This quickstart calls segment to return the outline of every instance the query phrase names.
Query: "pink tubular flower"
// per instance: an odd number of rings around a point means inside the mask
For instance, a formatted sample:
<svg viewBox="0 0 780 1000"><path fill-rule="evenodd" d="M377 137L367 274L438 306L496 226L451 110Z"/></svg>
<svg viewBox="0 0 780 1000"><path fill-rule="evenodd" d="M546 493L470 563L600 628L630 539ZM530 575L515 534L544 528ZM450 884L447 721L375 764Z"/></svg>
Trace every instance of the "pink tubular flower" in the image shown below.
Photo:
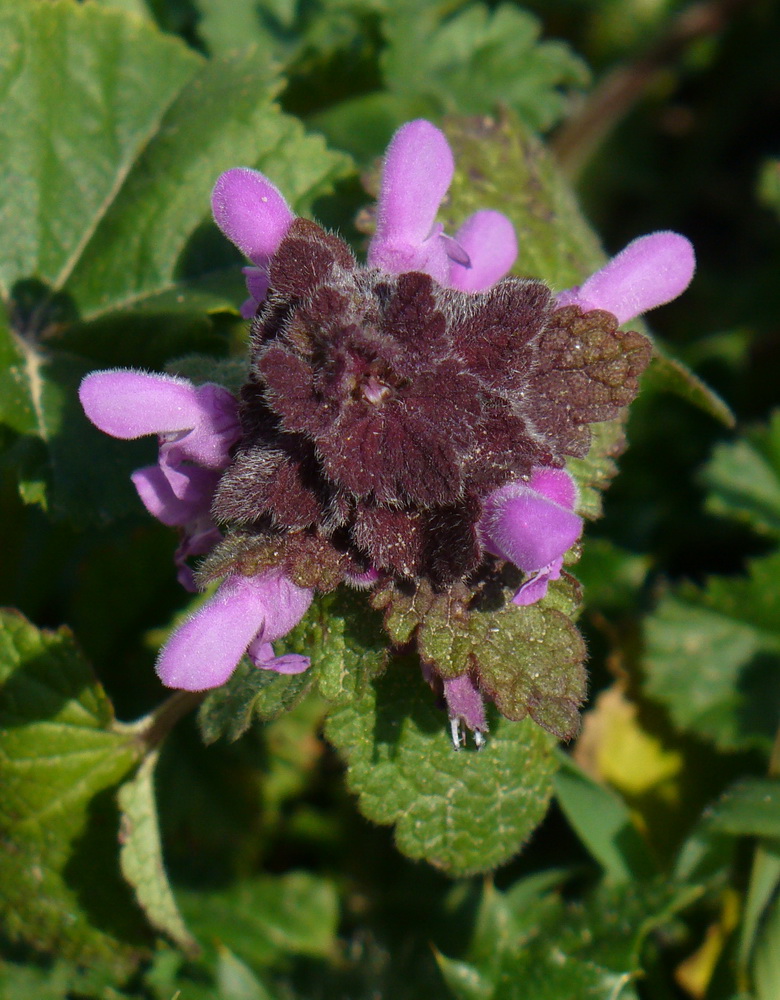
<svg viewBox="0 0 780 1000"><path fill-rule="evenodd" d="M232 447L241 435L235 398L224 388L211 384L195 386L185 379L127 370L109 370L90 373L81 383L79 396L86 415L102 431L120 439L131 439L154 434L159 438L159 464L136 470L131 477L142 502L150 514L165 524L182 528L182 540L175 557L180 583L188 590L195 590L191 571L185 562L187 558L208 553L222 537L210 515L211 500L222 470L229 464Z"/></svg>
<svg viewBox="0 0 780 1000"><path fill-rule="evenodd" d="M483 735L488 729L486 718L484 700L472 677L467 673L455 678L441 678L433 667L421 660L422 674L427 683L436 691L440 692L449 715L452 744L455 750L459 750L466 742L462 734L462 725L474 734L475 743L479 749L484 743Z"/></svg>
<svg viewBox="0 0 780 1000"><path fill-rule="evenodd" d="M174 468L186 460L208 469L223 469L230 460L230 449L240 435L235 398L225 388L209 383L196 387L189 380L165 375L115 369L92 372L83 379L79 391L80 401L89 419L100 429L111 436L127 440L154 434L160 437L161 461Z"/></svg>
<svg viewBox="0 0 780 1000"><path fill-rule="evenodd" d="M517 244L512 223L498 211L487 210L475 213L466 221L453 239L443 234L443 227L435 222L437 211L450 185L454 172L454 159L444 134L430 123L422 119L407 123L396 132L387 150L377 208L377 228L368 250L368 264L393 273L420 271L427 273L441 284L471 292L486 290L508 272L517 257Z"/></svg>
<svg viewBox="0 0 780 1000"><path fill-rule="evenodd" d="M241 307L242 317L251 318L265 297L268 287L268 264L295 217L280 192L262 173L248 168L233 168L219 176L212 193L212 210L215 221L224 234L253 262L254 267L243 268L250 296Z"/></svg>
<svg viewBox="0 0 780 1000"><path fill-rule="evenodd" d="M192 691L206 690L223 684L233 672L244 654L248 653L256 666L282 673L297 673L309 667L308 658L293 654L275 658L270 643L284 635L298 623L308 609L312 599L312 591L297 586L276 571L257 576L232 575L226 578L211 599L175 631L160 653L157 663L157 673L165 686Z"/></svg>
<svg viewBox="0 0 780 1000"><path fill-rule="evenodd" d="M499 557L513 563L529 575L514 597L514 604L529 605L546 596L549 582L560 577L564 555L580 536L583 528L582 519L573 512L576 502L576 488L572 477L564 470L538 467L528 482L513 481L494 491L485 499L480 527L485 547Z"/></svg>
<svg viewBox="0 0 780 1000"><path fill-rule="evenodd" d="M461 723L473 733L477 747L481 747L484 741L483 734L488 730L483 698L469 674L467 673L456 678L443 680L443 693L449 717L453 746L457 750L463 742L461 735Z"/></svg>
<svg viewBox="0 0 780 1000"><path fill-rule="evenodd" d="M584 310L603 309L613 313L622 324L678 297L689 285L695 269L695 254L691 243L684 236L670 231L662 231L637 238L581 285L560 293L557 298L558 306L577 305Z"/></svg>

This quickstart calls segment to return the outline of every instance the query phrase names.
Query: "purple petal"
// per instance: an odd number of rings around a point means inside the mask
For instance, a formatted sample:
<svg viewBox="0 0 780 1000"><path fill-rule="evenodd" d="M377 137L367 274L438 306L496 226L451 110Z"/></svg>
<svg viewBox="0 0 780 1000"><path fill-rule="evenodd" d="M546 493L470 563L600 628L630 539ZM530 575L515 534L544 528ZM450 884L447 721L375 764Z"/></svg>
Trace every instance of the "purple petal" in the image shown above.
<svg viewBox="0 0 780 1000"><path fill-rule="evenodd" d="M312 592L298 587L277 573L269 573L262 576L250 577L235 575L228 577L211 599L173 634L161 652L157 664L157 673L167 687L196 691L217 687L226 681L252 642L262 632L263 641L269 642L281 637L300 620L311 602Z"/></svg>
<svg viewBox="0 0 780 1000"><path fill-rule="evenodd" d="M695 257L692 244L684 237L669 230L644 236L635 240L580 286L561 293L557 300L559 306L575 304L586 310L603 309L613 313L621 324L678 297L689 285L695 269Z"/></svg>
<svg viewBox="0 0 780 1000"><path fill-rule="evenodd" d="M294 218L293 214L278 189L259 172L248 168L235 168L225 172L218 178L212 193L212 209L215 221L224 234L241 250L243 254L259 266L264 266L277 249Z"/></svg>
<svg viewBox="0 0 780 1000"><path fill-rule="evenodd" d="M486 732L487 728L483 699L468 673L456 678L443 680L443 689L449 717L454 720L460 720L472 731Z"/></svg>
<svg viewBox="0 0 780 1000"><path fill-rule="evenodd" d="M577 490L576 485L571 475L563 469L536 467L532 472L528 485L533 490L560 505L571 510L575 508L577 497Z"/></svg>
<svg viewBox="0 0 780 1000"><path fill-rule="evenodd" d="M256 314L260 303L251 296L249 298L245 299L239 308L240 315L245 320L252 320Z"/></svg>
<svg viewBox="0 0 780 1000"><path fill-rule="evenodd" d="M450 286L466 292L485 291L507 274L517 258L518 248L514 227L508 218L498 211L482 210L470 216L456 234L455 241L467 252L471 265L468 269L455 262L450 266Z"/></svg>
<svg viewBox="0 0 780 1000"><path fill-rule="evenodd" d="M220 472L189 464L175 467L162 466L161 471L167 480L175 497L189 504L194 512L194 516L198 517L210 510L213 495L220 478Z"/></svg>
<svg viewBox="0 0 780 1000"><path fill-rule="evenodd" d="M278 673L286 675L294 675L304 672L310 667L311 663L310 659L304 655L296 654L287 654L274 658L262 664L262 668L272 670Z"/></svg>
<svg viewBox="0 0 780 1000"><path fill-rule="evenodd" d="M79 391L80 401L88 418L101 430L112 436L123 439L134 439L145 435L188 431L196 425L201 417L202 407L195 387L187 380L170 376L118 369L90 373L82 381Z"/></svg>
<svg viewBox="0 0 780 1000"><path fill-rule="evenodd" d="M244 267L242 270L250 296L241 306L241 314L244 319L252 319L256 313L259 305L265 299L269 285L268 275L259 267Z"/></svg>
<svg viewBox="0 0 780 1000"><path fill-rule="evenodd" d="M549 582L560 578L563 561L562 555L536 573L520 587L513 599L513 603L520 606L527 606L535 603L545 597L547 593Z"/></svg>
<svg viewBox="0 0 780 1000"><path fill-rule="evenodd" d="M455 263L467 268L471 267L471 259L465 248L454 238L442 232L438 238L444 243L447 256L451 263Z"/></svg>
<svg viewBox="0 0 780 1000"><path fill-rule="evenodd" d="M526 572L533 572L541 569L565 553L578 539L582 531L582 519L566 508L530 488L527 484L517 482L508 484L495 491L486 499L480 527L487 547L501 557L510 561Z"/></svg>
<svg viewBox="0 0 780 1000"><path fill-rule="evenodd" d="M377 206L377 236L414 244L423 242L430 234L439 207L450 185L454 172L454 160L448 143L443 133L429 122L421 119L404 124L394 135L386 153L380 194Z"/></svg>
<svg viewBox="0 0 780 1000"><path fill-rule="evenodd" d="M310 606L313 596L312 590L299 587L280 574L273 572L262 578L264 595L269 607L269 612L263 628L263 638L265 642L272 642L286 635L302 618Z"/></svg>
<svg viewBox="0 0 780 1000"><path fill-rule="evenodd" d="M212 551L222 539L222 534L210 518L203 518L185 526L183 537L174 555L174 563L177 569L177 580L184 589L193 593L197 592L198 588L195 582L193 571L187 563L187 559L194 556L205 555Z"/></svg>
<svg viewBox="0 0 780 1000"><path fill-rule="evenodd" d="M190 461L211 469L221 469L226 467L231 457L230 450L241 435L236 398L222 386L207 383L195 389L199 416L186 435L174 435L160 445L160 459L163 464L177 464L183 461Z"/></svg>
<svg viewBox="0 0 780 1000"><path fill-rule="evenodd" d="M260 641L256 639L248 648L247 655L254 665L261 669L269 670L282 674L291 675L304 672L310 665L310 658L299 654L287 654L277 657L274 652L273 647L270 643Z"/></svg>
<svg viewBox="0 0 780 1000"><path fill-rule="evenodd" d="M449 262L445 242L437 238L439 234L433 230L438 209L450 185L454 171L453 156L444 134L427 121L421 119L407 123L396 132L387 150L377 208L377 228L368 250L368 264L396 273L412 270L423 270L439 281L446 282L449 272Z"/></svg>
<svg viewBox="0 0 780 1000"><path fill-rule="evenodd" d="M143 504L152 516L169 526L182 526L208 514L219 476L215 473L193 467L187 467L180 470L162 470L158 464L138 469L130 477Z"/></svg>

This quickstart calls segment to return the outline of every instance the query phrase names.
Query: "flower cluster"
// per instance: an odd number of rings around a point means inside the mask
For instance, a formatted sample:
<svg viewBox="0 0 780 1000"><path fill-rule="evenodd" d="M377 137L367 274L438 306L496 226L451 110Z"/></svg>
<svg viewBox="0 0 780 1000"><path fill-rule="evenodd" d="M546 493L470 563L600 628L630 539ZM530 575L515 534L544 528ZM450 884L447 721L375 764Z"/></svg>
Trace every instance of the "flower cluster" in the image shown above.
<svg viewBox="0 0 780 1000"><path fill-rule="evenodd" d="M272 645L306 613L314 589L327 590L341 583L475 589L496 564L511 563L523 572L513 603L525 607L541 600L582 530L574 481L564 467L567 457L587 454L592 423L617 417L637 392L637 378L650 359L649 343L619 324L680 294L692 277L694 262L689 242L675 233L657 233L637 240L581 286L556 295L540 281L504 277L518 253L510 220L496 211L476 212L451 238L435 220L455 167L444 135L427 121L414 121L400 129L388 148L367 267L359 265L345 243L307 220L296 219L277 189L261 174L241 167L221 175L213 192L216 223L253 263L245 272L250 297L241 310L251 322L250 374L238 400L221 387L135 372L98 372L86 377L81 389L83 407L94 424L115 437L160 436L159 463L133 474L138 493L151 514L183 531L178 557L182 582L190 584L186 557L211 553L201 578L225 577L216 594L170 639L157 662L160 676L167 685L198 691L221 684L246 652L257 665L290 674L309 665L302 655L274 656ZM438 676L435 664L423 662L424 672L444 690L457 747L460 721L479 735L486 728L478 675Z"/></svg>

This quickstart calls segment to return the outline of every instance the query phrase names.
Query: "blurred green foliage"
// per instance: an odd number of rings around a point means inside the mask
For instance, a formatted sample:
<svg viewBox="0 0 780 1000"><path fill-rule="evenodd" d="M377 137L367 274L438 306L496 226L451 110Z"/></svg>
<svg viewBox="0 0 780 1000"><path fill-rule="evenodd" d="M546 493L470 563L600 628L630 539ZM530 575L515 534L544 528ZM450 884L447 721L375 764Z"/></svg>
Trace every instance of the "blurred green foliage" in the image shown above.
<svg viewBox="0 0 780 1000"><path fill-rule="evenodd" d="M675 0L559 0L524 4L449 0L0 0L1 327L0 332L0 602L20 610L3 614L0 647L1 995L9 1000L237 1000L475 998L669 1000L775 1000L780 993L778 666L780 659L780 448L778 436L780 209L777 136L779 8L768 1L698 4L706 16L681 46L664 48L690 10ZM553 146L605 248L613 252L639 233L674 227L694 240L700 265L689 293L651 318L663 349L690 366L735 411L736 430L712 418L723 409L689 378L650 376L628 422L628 449L575 571L584 584L591 694L582 734L562 759L542 731L502 720L491 731L495 755L450 752L440 714L421 681L393 671L374 683L381 655L368 629L349 631L347 610L329 606L300 625L305 643L323 652L309 677L237 677L200 708L207 748L190 715L158 747L154 712L165 696L152 671L155 648L187 603L171 572L172 534L143 515L127 481L128 471L152 459L152 445L113 442L93 431L74 404L77 381L89 369L122 364L197 374L241 366L241 262L208 221L209 188L220 170L243 163L265 170L299 212L320 218L362 249L364 188L393 129L410 117L481 116L512 139L492 146L451 117L446 126L465 169L454 184L446 221L492 205L513 214L521 235L520 269L564 286L598 265L602 253L566 181L534 131ZM428 858L459 874L506 862L543 818L551 794L556 802L520 854L491 877L451 878L398 852ZM609 476L612 429L576 474L593 485ZM645 66L655 52L637 90L619 87L621 67ZM583 126L592 107L601 108L595 132ZM595 516L601 499L593 489L583 499ZM685 398L710 399L709 414Z"/></svg>

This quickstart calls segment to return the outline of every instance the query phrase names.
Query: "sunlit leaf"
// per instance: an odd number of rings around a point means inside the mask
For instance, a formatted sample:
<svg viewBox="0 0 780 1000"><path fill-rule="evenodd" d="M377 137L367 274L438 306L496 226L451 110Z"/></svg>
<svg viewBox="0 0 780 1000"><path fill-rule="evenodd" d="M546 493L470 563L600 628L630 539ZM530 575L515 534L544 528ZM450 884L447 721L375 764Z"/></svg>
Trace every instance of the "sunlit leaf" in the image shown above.
<svg viewBox="0 0 780 1000"><path fill-rule="evenodd" d="M209 223L209 192L222 169L243 164L264 168L300 211L346 170L346 157L328 152L321 139L306 136L298 122L281 113L273 101L278 85L266 60L251 52L207 63L176 38L162 34L151 21L93 4L21 0L0 9L0 109L0 174L5 194L0 215L6 237L0 255L0 295L6 304L8 324L0 329L0 420L20 437L11 456L19 466L23 498L78 520L112 518L128 512L133 497L129 487L115 488L111 469L124 484L131 453L97 436L80 412L74 394L86 370L113 364L162 365L166 359L196 348L225 354L228 344L204 309L204 294L198 282L206 268L228 268L237 280L236 256ZM220 308L239 306L240 282L235 280L235 302L210 288L206 301ZM204 240L214 252L203 256Z"/></svg>
<svg viewBox="0 0 780 1000"><path fill-rule="evenodd" d="M0 621L0 779L4 794L0 808L0 880L3 886L0 909L5 934L42 952L87 963L99 962L118 971L130 969L149 943L142 917L120 879L117 860L119 820L112 792L137 763L141 749L126 735L113 731L113 708L80 654L67 630L42 633L15 612L3 612Z"/></svg>

